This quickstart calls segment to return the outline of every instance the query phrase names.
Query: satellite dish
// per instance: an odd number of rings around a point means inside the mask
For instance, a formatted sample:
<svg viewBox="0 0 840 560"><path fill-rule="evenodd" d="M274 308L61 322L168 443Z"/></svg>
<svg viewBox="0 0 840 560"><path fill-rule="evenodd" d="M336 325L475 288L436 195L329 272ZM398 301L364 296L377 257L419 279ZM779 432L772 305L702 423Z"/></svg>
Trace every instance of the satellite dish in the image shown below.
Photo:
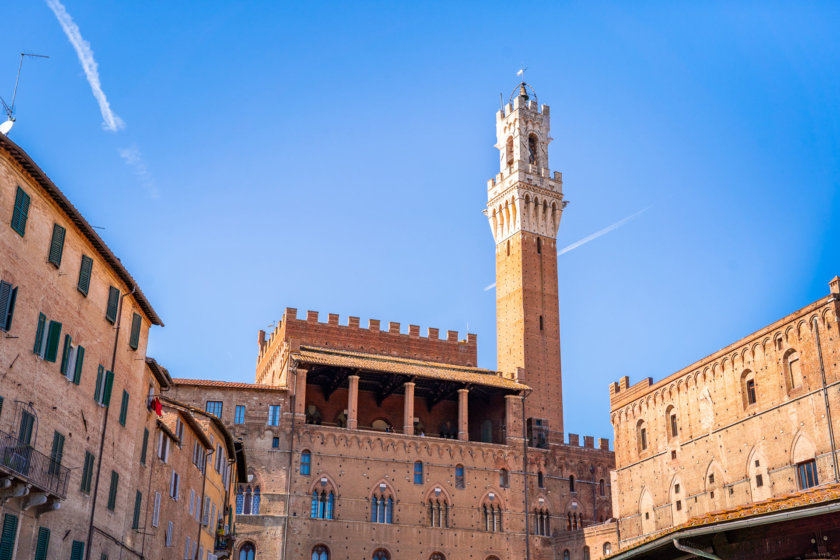
<svg viewBox="0 0 840 560"><path fill-rule="evenodd" d="M10 130L11 130L13 126L15 121L13 119L9 119L0 125L0 134L7 135Z"/></svg>

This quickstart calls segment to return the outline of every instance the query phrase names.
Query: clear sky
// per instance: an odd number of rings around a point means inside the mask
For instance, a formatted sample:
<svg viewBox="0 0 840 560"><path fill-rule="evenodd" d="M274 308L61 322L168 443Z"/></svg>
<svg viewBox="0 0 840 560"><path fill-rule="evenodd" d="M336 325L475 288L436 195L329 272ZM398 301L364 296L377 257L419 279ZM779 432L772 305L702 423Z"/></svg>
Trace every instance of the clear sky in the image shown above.
<svg viewBox="0 0 840 560"><path fill-rule="evenodd" d="M345 3L64 1L70 24L57 1L10 0L4 7L4 28L0 38L0 94L10 99L20 51L48 54L51 59L25 61L17 102L17 123L10 134L67 194L127 266L167 325L152 332L149 350L174 376L253 381L258 331L280 319L285 306L351 315L418 325L478 333L480 366L495 368L495 313L493 240L485 217L486 181L498 171L493 112L517 84L516 69L527 64L527 79L552 111L551 169L563 171L567 206L557 240L561 249L645 209L617 228L558 257L566 427L569 432L612 438L607 385L622 376L659 379L828 293L827 281L840 272L840 41L837 37L840 4L829 2L498 3L486 2ZM97 100L61 21L72 35L74 21L96 64L102 93Z"/></svg>

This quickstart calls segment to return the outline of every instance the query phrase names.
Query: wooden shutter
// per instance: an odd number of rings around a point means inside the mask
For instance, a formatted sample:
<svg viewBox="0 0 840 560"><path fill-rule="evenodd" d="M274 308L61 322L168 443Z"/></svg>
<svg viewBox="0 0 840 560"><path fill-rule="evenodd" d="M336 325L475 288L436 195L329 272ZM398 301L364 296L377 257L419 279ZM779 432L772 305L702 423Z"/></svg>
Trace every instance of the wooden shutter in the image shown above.
<svg viewBox="0 0 840 560"><path fill-rule="evenodd" d="M53 231L48 258L49 262L58 268L60 266L63 252L63 248L65 236L65 228L55 223Z"/></svg>
<svg viewBox="0 0 840 560"><path fill-rule="evenodd" d="M74 373L73 380L74 384L79 385L81 377L85 351L84 347L80 346L77 349L75 368Z"/></svg>
<svg viewBox="0 0 840 560"><path fill-rule="evenodd" d="M90 452L86 451L81 483L80 490L86 494L90 493L95 457Z"/></svg>
<svg viewBox="0 0 840 560"><path fill-rule="evenodd" d="M35 343L33 349L33 353L40 355L43 345L43 341L44 331L46 324L46 317L43 313L39 313L38 323L37 323Z"/></svg>
<svg viewBox="0 0 840 560"><path fill-rule="evenodd" d="M124 389L122 397L121 408L119 418L119 423L123 426L125 426L127 417L128 406L129 402L129 393Z"/></svg>
<svg viewBox="0 0 840 560"><path fill-rule="evenodd" d="M110 323L115 323L117 317L120 292L117 288L110 286L109 289L109 294L106 312L106 318Z"/></svg>
<svg viewBox="0 0 840 560"><path fill-rule="evenodd" d="M85 543L81 541L76 541L74 540L72 545L71 554L70 560L83 560Z"/></svg>
<svg viewBox="0 0 840 560"><path fill-rule="evenodd" d="M139 345L139 341L141 325L141 316L135 312L133 315L132 322L129 345L132 349L136 350Z"/></svg>
<svg viewBox="0 0 840 560"><path fill-rule="evenodd" d="M15 303L17 288L13 288L11 284L3 281L4 282L0 282L0 330L4 330L7 331L11 329L12 319Z"/></svg>
<svg viewBox="0 0 840 560"><path fill-rule="evenodd" d="M146 464L147 448L148 446L149 432L148 428L144 428L143 438L142 443L140 459L140 463L144 465Z"/></svg>
<svg viewBox="0 0 840 560"><path fill-rule="evenodd" d="M2 532L0 532L0 560L12 560L17 532L18 517L9 513L4 514Z"/></svg>
<svg viewBox="0 0 840 560"><path fill-rule="evenodd" d="M111 476L111 481L107 506L107 508L113 511L115 509L116 501L119 479L119 475L116 471L112 471Z"/></svg>
<svg viewBox="0 0 840 560"><path fill-rule="evenodd" d="M38 532L35 556L35 560L47 560L47 558L50 536L51 533L49 529L44 527L40 527Z"/></svg>
<svg viewBox="0 0 840 560"><path fill-rule="evenodd" d="M106 372L104 390L102 402L107 408L110 404L110 401L113 382L113 372L109 371Z"/></svg>
<svg viewBox="0 0 840 560"><path fill-rule="evenodd" d="M51 453L51 461L48 470L49 474L55 474L59 472L63 456L63 449L65 441L65 437L57 431L54 434Z"/></svg>
<svg viewBox="0 0 840 560"><path fill-rule="evenodd" d="M136 493L132 526L132 529L139 530L139 522L141 510L142 497L142 493L138 490Z"/></svg>
<svg viewBox="0 0 840 560"><path fill-rule="evenodd" d="M63 375L67 374L68 363L72 344L72 339L70 335L66 333L64 340L63 350L62 355L60 370Z"/></svg>
<svg viewBox="0 0 840 560"><path fill-rule="evenodd" d="M77 287L80 292L86 296L88 295L90 281L93 262L92 258L91 258L86 255L82 255L79 275Z"/></svg>
<svg viewBox="0 0 840 560"><path fill-rule="evenodd" d="M12 220L11 226L20 236L24 237L30 202L30 197L19 185L17 188Z"/></svg>
<svg viewBox="0 0 840 560"><path fill-rule="evenodd" d="M161 496L160 492L155 492L154 506L153 511L152 526L158 527L159 523L160 504L161 500Z"/></svg>
<svg viewBox="0 0 840 560"><path fill-rule="evenodd" d="M61 334L62 324L56 321L50 321L47 336L46 349L44 359L50 362L55 362L57 357L57 353Z"/></svg>
<svg viewBox="0 0 840 560"><path fill-rule="evenodd" d="M94 398L96 402L101 403L101 399L102 383L104 372L104 368L101 364L98 367Z"/></svg>

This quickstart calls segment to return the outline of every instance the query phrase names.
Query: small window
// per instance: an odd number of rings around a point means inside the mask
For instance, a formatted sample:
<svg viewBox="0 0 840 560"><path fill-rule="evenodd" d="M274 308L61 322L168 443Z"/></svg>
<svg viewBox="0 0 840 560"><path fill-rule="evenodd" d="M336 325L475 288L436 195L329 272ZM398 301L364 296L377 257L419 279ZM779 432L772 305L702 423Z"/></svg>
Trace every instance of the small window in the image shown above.
<svg viewBox="0 0 840 560"><path fill-rule="evenodd" d="M611 543L607 542L603 544L603 554L608 555L606 554L611 554Z"/></svg>
<svg viewBox="0 0 840 560"><path fill-rule="evenodd" d="M465 488L465 480L464 465L457 465L455 468L455 486L457 489L461 489Z"/></svg>
<svg viewBox="0 0 840 560"><path fill-rule="evenodd" d="M714 484L715 480L715 478L714 473L710 473L708 477L709 484Z"/></svg>
<svg viewBox="0 0 840 560"><path fill-rule="evenodd" d="M136 493L132 524L131 528L134 530L139 530L139 525L141 512L142 500L142 493L138 490Z"/></svg>
<svg viewBox="0 0 840 560"><path fill-rule="evenodd" d="M670 419L671 436L673 437L677 437L678 433L678 429L677 418L676 414L671 414Z"/></svg>
<svg viewBox="0 0 840 560"><path fill-rule="evenodd" d="M329 551L324 545L320 545L313 548L311 556L311 560L329 560Z"/></svg>
<svg viewBox="0 0 840 560"><path fill-rule="evenodd" d="M642 447L642 451L643 451L648 448L647 447L647 430L646 428L642 428L639 432L639 438L640 444Z"/></svg>
<svg viewBox="0 0 840 560"><path fill-rule="evenodd" d="M537 138L534 134L530 134L528 138L528 143L529 163L534 165L538 165Z"/></svg>
<svg viewBox="0 0 840 560"><path fill-rule="evenodd" d="M55 223L54 225L48 257L48 261L57 268L60 266L62 258L64 241L66 232L65 228Z"/></svg>
<svg viewBox="0 0 840 560"><path fill-rule="evenodd" d="M648 520L649 518L649 512L645 512L645 519Z"/></svg>
<svg viewBox="0 0 840 560"><path fill-rule="evenodd" d="M94 455L86 451L85 454L81 479L80 491L86 494L90 494L94 465Z"/></svg>
<svg viewBox="0 0 840 560"><path fill-rule="evenodd" d="M510 242L508 239L506 246L506 256L510 256Z"/></svg>
<svg viewBox="0 0 840 560"><path fill-rule="evenodd" d="M674 485L674 490L675 494L679 494L680 492L680 484L678 483Z"/></svg>
<svg viewBox="0 0 840 560"><path fill-rule="evenodd" d="M86 255L82 255L77 287L78 291L86 297L88 294L92 271L93 259Z"/></svg>
<svg viewBox="0 0 840 560"><path fill-rule="evenodd" d="M671 459L674 460L677 458L677 454L676 450L672 450L671 453Z"/></svg>
<svg viewBox="0 0 840 560"><path fill-rule="evenodd" d="M222 401L207 401L205 409L206 412L215 415L217 418L221 418L223 405Z"/></svg>
<svg viewBox="0 0 840 560"><path fill-rule="evenodd" d="M134 313L132 318L132 322L129 343L130 348L134 350L138 349L142 323L141 315Z"/></svg>
<svg viewBox="0 0 840 560"><path fill-rule="evenodd" d="M757 474L756 477L756 487L762 487L763 485L763 478L762 474Z"/></svg>
<svg viewBox="0 0 840 560"><path fill-rule="evenodd" d="M279 426L280 418L280 405L269 405L269 414L268 425L273 426Z"/></svg>
<svg viewBox="0 0 840 560"><path fill-rule="evenodd" d="M12 229L22 237L24 236L28 216L28 212L30 204L30 197L19 185L17 188L11 224Z"/></svg>
<svg viewBox="0 0 840 560"><path fill-rule="evenodd" d="M424 481L423 478L423 463L420 461L416 461L414 464L414 473L413 482L418 485L422 485Z"/></svg>
<svg viewBox="0 0 840 560"><path fill-rule="evenodd" d="M501 469L500 472L500 481L499 483L501 488L508 488L509 486L509 473L507 469Z"/></svg>
<svg viewBox="0 0 840 560"><path fill-rule="evenodd" d="M234 424L244 424L245 420L245 405L236 405L235 410Z"/></svg>
<svg viewBox="0 0 840 560"><path fill-rule="evenodd" d="M280 445L280 438L278 437L273 437L272 440L272 448L275 449L279 449Z"/></svg>
<svg viewBox="0 0 840 560"><path fill-rule="evenodd" d="M747 398L748 404L751 405L756 403L756 390L755 381L752 379L746 381Z"/></svg>
<svg viewBox="0 0 840 560"><path fill-rule="evenodd" d="M540 331L542 331L544 330L544 326L543 317L541 314L539 317L539 327Z"/></svg>
<svg viewBox="0 0 840 560"><path fill-rule="evenodd" d="M537 251L538 254L541 254L542 245L541 240L541 238L537 237L536 243Z"/></svg>
<svg viewBox="0 0 840 560"><path fill-rule="evenodd" d="M108 300L106 310L106 319L113 324L117 322L116 321L118 311L120 295L120 290L113 286L110 286Z"/></svg>
<svg viewBox="0 0 840 560"><path fill-rule="evenodd" d="M759 460L755 460L755 467L760 467L760 462Z"/></svg>
<svg viewBox="0 0 840 560"><path fill-rule="evenodd" d="M303 451L301 454L300 470L300 474L308 476L310 475L311 461L311 453L308 451Z"/></svg>
<svg viewBox="0 0 840 560"><path fill-rule="evenodd" d="M818 481L817 470L815 460L811 460L797 464L797 473L800 489L807 489L818 485Z"/></svg>
<svg viewBox="0 0 840 560"><path fill-rule="evenodd" d="M599 484L599 493L601 497L605 496L605 481L604 479L600 479Z"/></svg>
<svg viewBox="0 0 840 560"><path fill-rule="evenodd" d="M0 284L0 330L7 331L11 330L17 292L17 287L13 288L10 283L3 281Z"/></svg>
<svg viewBox="0 0 840 560"><path fill-rule="evenodd" d="M682 507L682 504L680 500L677 500L676 503L676 509L677 511L681 511Z"/></svg>
<svg viewBox="0 0 840 560"><path fill-rule="evenodd" d="M542 471L537 472L537 477L538 487L541 488L545 488L544 479L544 475Z"/></svg>
<svg viewBox="0 0 840 560"><path fill-rule="evenodd" d="M118 490L119 475L116 471L112 471L111 475L109 495L107 505L107 509L114 511L116 506L116 502Z"/></svg>
<svg viewBox="0 0 840 560"><path fill-rule="evenodd" d="M570 492L574 492L576 491L575 486L575 476L570 474L569 479L569 488Z"/></svg>

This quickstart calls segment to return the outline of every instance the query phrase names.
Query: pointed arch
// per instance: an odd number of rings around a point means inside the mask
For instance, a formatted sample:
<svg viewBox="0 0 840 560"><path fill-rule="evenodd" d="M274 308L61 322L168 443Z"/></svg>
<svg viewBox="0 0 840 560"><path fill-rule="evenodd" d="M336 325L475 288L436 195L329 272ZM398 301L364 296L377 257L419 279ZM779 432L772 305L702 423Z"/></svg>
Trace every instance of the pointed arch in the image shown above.
<svg viewBox="0 0 840 560"><path fill-rule="evenodd" d="M745 466L746 476L749 481L752 501L760 501L768 499L772 497L772 489L768 466L767 462L763 453L758 446L754 446L748 455L747 463Z"/></svg>
<svg viewBox="0 0 840 560"><path fill-rule="evenodd" d="M679 475L673 475L669 489L669 502L671 503L672 521L672 525L677 525L685 522L687 518L687 507L688 503L686 499L687 493L681 482Z"/></svg>
<svg viewBox="0 0 840 560"><path fill-rule="evenodd" d="M642 489L639 499L638 505L642 528L642 534L645 535L654 532L656 528L656 524L653 497L649 490L646 487Z"/></svg>

